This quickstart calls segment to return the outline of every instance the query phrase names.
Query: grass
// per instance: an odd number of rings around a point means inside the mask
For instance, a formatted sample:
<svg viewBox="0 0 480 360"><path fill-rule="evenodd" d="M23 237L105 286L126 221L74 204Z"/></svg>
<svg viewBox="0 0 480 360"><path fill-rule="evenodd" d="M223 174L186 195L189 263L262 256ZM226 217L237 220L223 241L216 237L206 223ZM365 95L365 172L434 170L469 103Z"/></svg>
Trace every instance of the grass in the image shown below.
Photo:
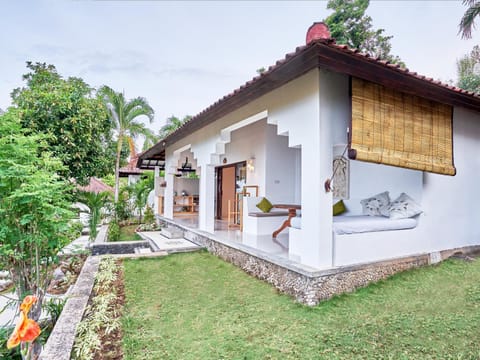
<svg viewBox="0 0 480 360"><path fill-rule="evenodd" d="M289 297L278 294L272 286L247 275L239 269L205 252L172 255L159 259L128 260L124 262L125 270L126 303L122 322L125 359L476 359L480 358L480 260L469 263L459 260L449 260L440 265L405 272L351 294L340 296L311 308L296 303Z"/></svg>
<svg viewBox="0 0 480 360"><path fill-rule="evenodd" d="M134 225L120 226L120 236L118 241L129 241L142 240L142 239L136 232L135 234L135 230L138 226L138 224Z"/></svg>

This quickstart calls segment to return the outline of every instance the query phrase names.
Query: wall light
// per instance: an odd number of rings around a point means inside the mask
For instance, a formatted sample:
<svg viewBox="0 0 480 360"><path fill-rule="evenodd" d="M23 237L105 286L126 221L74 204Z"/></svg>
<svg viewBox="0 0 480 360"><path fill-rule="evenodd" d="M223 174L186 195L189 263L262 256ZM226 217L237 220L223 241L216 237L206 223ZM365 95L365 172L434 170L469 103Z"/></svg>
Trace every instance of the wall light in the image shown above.
<svg viewBox="0 0 480 360"><path fill-rule="evenodd" d="M247 170L250 172L254 172L255 170L255 157L251 157L251 158L247 160Z"/></svg>

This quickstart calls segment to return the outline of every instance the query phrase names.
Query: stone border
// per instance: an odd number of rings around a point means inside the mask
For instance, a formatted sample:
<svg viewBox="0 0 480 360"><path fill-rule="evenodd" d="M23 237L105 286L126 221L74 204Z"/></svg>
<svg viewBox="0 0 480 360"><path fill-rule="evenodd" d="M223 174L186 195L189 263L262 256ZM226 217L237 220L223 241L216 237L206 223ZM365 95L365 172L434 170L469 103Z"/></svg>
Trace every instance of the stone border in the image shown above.
<svg viewBox="0 0 480 360"><path fill-rule="evenodd" d="M101 258L89 256L85 262L81 272L71 292L69 293L67 301L59 318L43 349L39 359L42 360L69 360L70 356L75 340L77 324L82 320L84 312L89 300L91 292L93 288L95 278Z"/></svg>
<svg viewBox="0 0 480 360"><path fill-rule="evenodd" d="M137 240L135 241L127 241L111 242L97 243L91 244L92 255L97 256L95 255L118 254L132 254L135 252L135 248L147 248L152 249L148 241Z"/></svg>
<svg viewBox="0 0 480 360"><path fill-rule="evenodd" d="M241 244L229 243L217 239L214 235L181 225L169 219L159 217L160 220L185 231L186 239L204 247L213 254L239 267L248 273L275 286L278 290L295 298L298 302L311 306L317 305L320 301L328 299L335 295L351 292L358 288L366 286L371 283L387 278L396 273L410 269L438 262L458 253L469 254L480 251L480 246L469 246L461 248L446 250L429 254L421 254L384 261L338 267L324 270L310 269L298 265L287 259L275 258L266 253L249 248L243 248Z"/></svg>

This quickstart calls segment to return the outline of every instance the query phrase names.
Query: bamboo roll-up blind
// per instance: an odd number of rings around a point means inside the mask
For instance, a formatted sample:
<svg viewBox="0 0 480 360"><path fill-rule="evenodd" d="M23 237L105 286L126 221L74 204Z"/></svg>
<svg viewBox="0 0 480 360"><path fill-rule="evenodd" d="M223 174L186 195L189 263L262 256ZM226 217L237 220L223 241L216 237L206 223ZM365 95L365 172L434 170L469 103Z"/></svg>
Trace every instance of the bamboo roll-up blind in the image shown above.
<svg viewBox="0 0 480 360"><path fill-rule="evenodd" d="M453 159L452 109L453 107L387 88L383 86L356 78L352 78L352 116L350 157L360 160L449 175L455 175L456 171L454 166Z"/></svg>

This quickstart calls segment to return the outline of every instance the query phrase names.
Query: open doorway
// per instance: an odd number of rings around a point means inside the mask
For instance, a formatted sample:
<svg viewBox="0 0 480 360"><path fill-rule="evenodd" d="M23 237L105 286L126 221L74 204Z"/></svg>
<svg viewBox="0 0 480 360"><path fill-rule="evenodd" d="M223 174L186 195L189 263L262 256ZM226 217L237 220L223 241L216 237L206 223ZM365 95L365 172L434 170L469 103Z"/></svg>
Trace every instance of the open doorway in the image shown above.
<svg viewBox="0 0 480 360"><path fill-rule="evenodd" d="M242 192L243 187L246 183L246 161L215 168L216 170L216 213L215 215L216 219L225 220L229 217L229 202L231 215L233 214L234 222L238 224L240 220L238 216L239 212L237 194Z"/></svg>

